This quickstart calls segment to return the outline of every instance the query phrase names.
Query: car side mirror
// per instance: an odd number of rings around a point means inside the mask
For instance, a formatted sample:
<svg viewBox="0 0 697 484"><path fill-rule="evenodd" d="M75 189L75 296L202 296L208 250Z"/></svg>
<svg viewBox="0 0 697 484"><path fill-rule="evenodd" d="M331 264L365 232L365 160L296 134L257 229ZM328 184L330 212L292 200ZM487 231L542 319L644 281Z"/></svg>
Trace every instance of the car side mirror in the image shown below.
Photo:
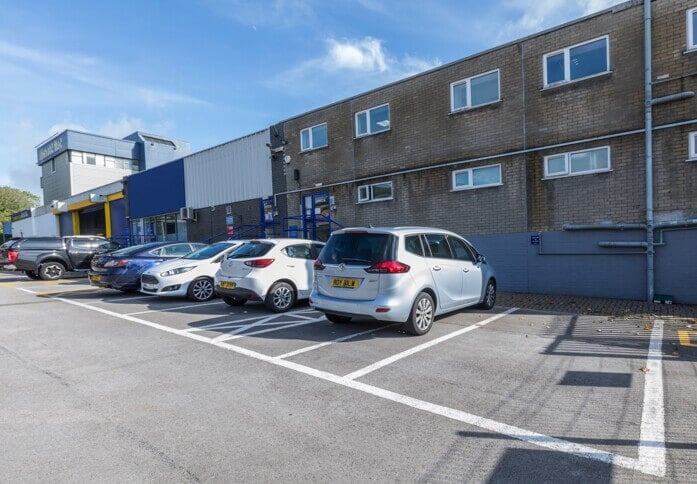
<svg viewBox="0 0 697 484"><path fill-rule="evenodd" d="M477 262L479 263L486 264L487 262L485 256L478 254L477 257Z"/></svg>

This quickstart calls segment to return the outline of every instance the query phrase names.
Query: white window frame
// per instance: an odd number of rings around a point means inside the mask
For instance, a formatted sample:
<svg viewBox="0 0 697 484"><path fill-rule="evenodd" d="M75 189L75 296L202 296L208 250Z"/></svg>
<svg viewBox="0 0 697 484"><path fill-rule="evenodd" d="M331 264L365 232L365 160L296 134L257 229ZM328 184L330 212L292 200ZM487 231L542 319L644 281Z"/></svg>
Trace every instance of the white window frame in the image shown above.
<svg viewBox="0 0 697 484"><path fill-rule="evenodd" d="M697 131L693 132L690 132L688 136L688 143L689 147L688 154L689 156L688 161L693 161L697 160Z"/></svg>
<svg viewBox="0 0 697 484"><path fill-rule="evenodd" d="M611 63L610 56L610 46L609 35L605 35L563 48L543 55L543 79L545 88L579 81L590 78L606 74L610 72L610 67ZM606 67L604 71L580 78L571 80L570 77L571 73L570 62L570 50L587 44L595 42L602 39L606 40ZM550 84L547 80L547 58L564 53L564 79Z"/></svg>
<svg viewBox="0 0 697 484"><path fill-rule="evenodd" d="M452 191L470 190L475 189L499 186L503 185L502 171L501 164L495 164L493 165L489 165L457 170L453 171L451 175L451 181ZM474 180L474 172L481 169L491 168L492 167L498 167L499 173L499 182L476 186L473 184ZM457 185L456 182L457 175L464 172L468 172L469 185Z"/></svg>
<svg viewBox="0 0 697 484"><path fill-rule="evenodd" d="M301 152L303 152L326 147L328 146L328 129L327 132L327 143L323 145L319 146L315 146L312 134L312 130L319 127L323 126L327 126L326 122L306 128L300 130L300 138ZM303 135L304 131L309 133L309 147L303 147L302 145Z"/></svg>
<svg viewBox="0 0 697 484"><path fill-rule="evenodd" d="M697 44L693 44L693 33L696 26L693 23L693 14L697 11L697 7L687 10L687 50L689 51L693 50L697 50Z"/></svg>
<svg viewBox="0 0 697 484"><path fill-rule="evenodd" d="M544 157L544 179L550 179L584 175L588 174L609 172L612 171L611 156L611 150L609 145L562 153L557 153L550 155ZM607 150L607 154L608 164L607 168L596 169L570 173L570 161L571 155L592 151L596 151L602 149ZM556 158L564 155L565 165L565 171L562 173L549 174L548 169L548 160L551 158Z"/></svg>
<svg viewBox="0 0 697 484"><path fill-rule="evenodd" d="M385 103L355 113L354 119L355 125L355 132L356 138L372 135L385 132L391 130L392 125L391 118L391 109L389 103ZM387 106L388 110L388 115L389 127L378 131L374 132L370 130L371 125L370 114L371 111L384 107ZM366 114L366 133L358 133L358 117L362 114Z"/></svg>
<svg viewBox="0 0 697 484"><path fill-rule="evenodd" d="M457 112L482 106L484 106L498 102L501 100L500 82L500 69L497 68L468 78L456 81L450 84L451 112ZM496 100L476 105L473 106L471 100L471 81L480 77L486 76L495 72L497 73L497 88L498 94ZM466 105L462 107L455 107L454 102L454 88L462 84L466 84Z"/></svg>
<svg viewBox="0 0 697 484"><path fill-rule="evenodd" d="M394 187L392 181L384 181L371 184L357 186L357 197L358 203L367 203L380 202L384 201L393 200L394 194ZM373 197L373 188L377 185L384 185L389 184L391 193L390 197L381 198L375 199ZM361 192L363 188L366 191L364 196Z"/></svg>

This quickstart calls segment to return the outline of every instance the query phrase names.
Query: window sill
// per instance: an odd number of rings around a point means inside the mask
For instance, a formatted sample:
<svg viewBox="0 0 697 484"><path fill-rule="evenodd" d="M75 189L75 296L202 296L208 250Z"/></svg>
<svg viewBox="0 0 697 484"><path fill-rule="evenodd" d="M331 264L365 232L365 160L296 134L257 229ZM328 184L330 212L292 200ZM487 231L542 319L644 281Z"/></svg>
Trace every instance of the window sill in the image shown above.
<svg viewBox="0 0 697 484"><path fill-rule="evenodd" d="M697 157L691 157L685 160L687 162L697 162Z"/></svg>
<svg viewBox="0 0 697 484"><path fill-rule="evenodd" d="M466 187L454 188L450 190L451 193L463 191L467 191L471 190L489 188L503 186L503 183L499 183L497 184L486 185L478 186Z"/></svg>
<svg viewBox="0 0 697 484"><path fill-rule="evenodd" d="M310 153L311 152L321 150L329 147L327 146L329 145L324 145L324 146L309 148L304 150L300 150L299 153L300 154Z"/></svg>
<svg viewBox="0 0 697 484"><path fill-rule="evenodd" d="M556 179L573 177L580 176L597 174L610 173L614 171L611 168L606 170L601 170L584 172L571 174L555 175L543 177L542 180L552 180Z"/></svg>
<svg viewBox="0 0 697 484"><path fill-rule="evenodd" d="M685 55L691 54L697 52L697 46L696 46L689 48L683 51L682 54Z"/></svg>
<svg viewBox="0 0 697 484"><path fill-rule="evenodd" d="M375 136L381 134L386 133L391 131L391 126L390 128L380 131L372 133L369 133L358 135L354 137L354 141L360 139L368 137Z"/></svg>
<svg viewBox="0 0 697 484"><path fill-rule="evenodd" d="M466 107L457 109L452 111L447 114L450 116L452 116L461 114L479 109L492 106L495 106L502 103L502 98L494 101L479 105L471 107Z"/></svg>
<svg viewBox="0 0 697 484"><path fill-rule="evenodd" d="M614 71L610 70L605 72L588 76L570 81L566 81L557 83L550 85L545 86L539 90L541 92L552 91L567 86L571 86L588 80L606 77L610 77Z"/></svg>
<svg viewBox="0 0 697 484"><path fill-rule="evenodd" d="M368 204L394 200L393 196L389 198L383 198L375 200L358 201L356 204L357 205Z"/></svg>

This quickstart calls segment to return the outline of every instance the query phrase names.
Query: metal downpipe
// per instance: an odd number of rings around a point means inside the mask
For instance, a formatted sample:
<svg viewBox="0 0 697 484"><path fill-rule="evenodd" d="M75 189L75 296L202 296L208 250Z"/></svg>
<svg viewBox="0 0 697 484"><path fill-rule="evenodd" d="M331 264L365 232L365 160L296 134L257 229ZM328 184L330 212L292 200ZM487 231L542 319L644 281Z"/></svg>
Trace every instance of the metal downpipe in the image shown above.
<svg viewBox="0 0 697 484"><path fill-rule="evenodd" d="M652 68L651 17L651 0L644 0L644 51L645 73L645 158L646 180L646 224L647 288L647 301L652 303L654 296L654 250L653 184L652 135Z"/></svg>

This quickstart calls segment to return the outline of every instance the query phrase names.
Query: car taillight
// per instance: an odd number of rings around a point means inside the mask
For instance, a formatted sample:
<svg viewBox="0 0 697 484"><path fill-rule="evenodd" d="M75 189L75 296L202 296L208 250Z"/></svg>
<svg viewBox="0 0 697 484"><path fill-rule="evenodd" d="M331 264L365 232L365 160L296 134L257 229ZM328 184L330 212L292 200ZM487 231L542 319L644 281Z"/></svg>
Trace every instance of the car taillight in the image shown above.
<svg viewBox="0 0 697 484"><path fill-rule="evenodd" d="M375 264L365 270L366 272L371 273L405 273L410 270L410 266L397 261L384 261Z"/></svg>
<svg viewBox="0 0 697 484"><path fill-rule="evenodd" d="M104 267L116 268L125 266L128 264L128 260L124 259L120 259L122 260L113 260L107 261L104 265Z"/></svg>
<svg viewBox="0 0 697 484"><path fill-rule="evenodd" d="M273 263L275 259L255 259L257 260L253 260L245 261L244 264L251 267L256 268L263 268L267 267Z"/></svg>
<svg viewBox="0 0 697 484"><path fill-rule="evenodd" d="M324 270L325 268L325 267L321 261L320 259L316 259L314 262L313 266L314 270Z"/></svg>
<svg viewBox="0 0 697 484"><path fill-rule="evenodd" d="M18 254L18 251L14 250L8 250L8 259L11 264L14 263L17 258Z"/></svg>

